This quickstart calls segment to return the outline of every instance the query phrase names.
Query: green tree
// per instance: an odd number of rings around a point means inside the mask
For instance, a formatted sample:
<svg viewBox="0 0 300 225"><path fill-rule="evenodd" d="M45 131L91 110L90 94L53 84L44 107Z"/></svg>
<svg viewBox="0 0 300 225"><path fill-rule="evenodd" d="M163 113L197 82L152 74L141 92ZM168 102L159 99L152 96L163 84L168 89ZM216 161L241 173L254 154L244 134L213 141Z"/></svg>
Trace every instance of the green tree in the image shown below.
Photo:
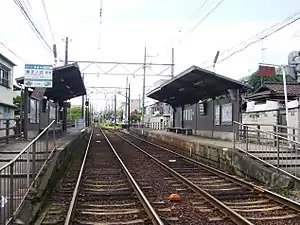
<svg viewBox="0 0 300 225"><path fill-rule="evenodd" d="M123 109L119 109L118 113L118 117L119 121L122 121L123 119L123 112L124 114Z"/></svg>
<svg viewBox="0 0 300 225"><path fill-rule="evenodd" d="M283 78L282 74L278 74L278 73L273 76L265 77L263 77L259 76L259 72L257 71L252 74L247 82L247 84L253 88L252 90L250 89L249 88L248 92L255 91L261 86L262 80L264 84L265 83L270 82L283 83ZM286 76L287 83L297 83L297 82L294 78L289 75Z"/></svg>
<svg viewBox="0 0 300 225"><path fill-rule="evenodd" d="M20 108L21 98L21 96L17 96L13 98L13 104L18 107L18 110Z"/></svg>
<svg viewBox="0 0 300 225"><path fill-rule="evenodd" d="M70 110L69 108L68 110L67 119L70 120L70 115L72 120L75 119L80 119L82 115L82 111L81 107L71 107L71 116L70 113L69 109Z"/></svg>

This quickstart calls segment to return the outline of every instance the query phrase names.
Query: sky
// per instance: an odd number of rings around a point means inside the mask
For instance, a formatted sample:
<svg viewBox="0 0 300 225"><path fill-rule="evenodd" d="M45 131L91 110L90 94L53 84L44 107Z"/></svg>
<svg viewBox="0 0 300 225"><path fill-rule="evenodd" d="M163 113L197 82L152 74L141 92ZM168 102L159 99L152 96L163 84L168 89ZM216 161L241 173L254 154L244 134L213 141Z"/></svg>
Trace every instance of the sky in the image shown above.
<svg viewBox="0 0 300 225"><path fill-rule="evenodd" d="M211 69L211 65L216 52L220 51L220 60L227 55L221 55L224 51L255 35L270 26L285 19L300 10L298 0L278 0L225 0L208 16L203 20L207 14L220 0L166 0L162 1L154 0L102 0L102 23L100 27L100 0L44 0L53 33L53 38L41 0L21 0L33 18L38 28L49 45L57 44L59 58L64 60L64 39L67 35L70 39L69 48L69 60L82 60L128 62L143 62L144 52L144 47L147 46L147 62L160 63L171 63L171 48L174 47L175 68L175 75L193 65ZM42 64L54 64L53 54L31 29L21 12L13 1L2 1L0 17L0 51L18 65L14 70L14 78L23 76L25 63ZM216 65L215 72L234 79L239 79L249 75L255 71L261 61L277 64L286 64L288 52L299 50L300 32L300 20L264 40L252 45L243 51ZM110 86L125 87L126 76L122 76L97 74L111 69L114 65L91 66L84 70L88 64L79 63L81 69L85 74L85 87L98 86ZM148 92L158 79L169 79L172 70L166 66L152 66L146 70L146 86ZM106 106L105 94L108 89L89 89L88 94L97 109ZM129 76L132 90L132 98L138 98L142 93L142 76ZM111 73L133 73L139 66L119 66ZM81 104L81 99L72 99L72 104ZM165 70L164 77L152 76ZM118 102L124 101L124 97L117 95ZM113 94L106 94L106 99L111 99ZM14 54L5 48L1 43L5 44ZM139 70L137 74L142 74L143 70Z"/></svg>

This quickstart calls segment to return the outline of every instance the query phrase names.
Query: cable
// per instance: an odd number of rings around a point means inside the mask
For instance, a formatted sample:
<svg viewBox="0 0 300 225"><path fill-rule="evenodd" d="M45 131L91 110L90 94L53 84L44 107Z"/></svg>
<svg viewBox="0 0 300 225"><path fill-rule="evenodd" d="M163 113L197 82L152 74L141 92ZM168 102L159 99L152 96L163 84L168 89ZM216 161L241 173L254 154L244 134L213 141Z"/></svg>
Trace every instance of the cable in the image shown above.
<svg viewBox="0 0 300 225"><path fill-rule="evenodd" d="M210 15L219 7L224 0L220 0L205 16L189 31L189 34L196 30L197 26L198 28L200 24L201 25L208 17ZM179 40L177 44L177 45L181 44L183 40ZM199 11L201 9L201 5L200 7ZM164 57L167 53L163 55ZM204 2L204 5L206 2L208 1Z"/></svg>
<svg viewBox="0 0 300 225"><path fill-rule="evenodd" d="M195 14L199 12L209 0L204 0L202 3L197 9ZM191 16L190 16L188 21L192 20L194 16L195 15ZM181 27L179 30L179 32L183 32L182 31L184 28L185 27Z"/></svg>
<svg viewBox="0 0 300 225"><path fill-rule="evenodd" d="M278 22L270 27L267 28L255 35L249 38L244 41L240 42L239 44L232 47L226 50L222 51L221 52L220 56L225 54L225 53L230 51L234 49L236 47L240 45L244 44L254 38L258 38L261 35L265 34L267 32L271 31L272 29L277 27L278 26L282 26L280 25L284 24L295 17L296 16L300 14L300 12L298 12L294 14L293 15L288 17L282 21L280 22Z"/></svg>
<svg viewBox="0 0 300 225"><path fill-rule="evenodd" d="M54 45L56 43L55 40L54 34L52 29L48 14L47 9L45 3L45 2L46 1L42 0L43 7L46 17L50 31L52 36L53 41Z"/></svg>
<svg viewBox="0 0 300 225"><path fill-rule="evenodd" d="M205 19L207 19L209 15L213 13L221 4L224 0L220 0L205 16L191 29L190 33L191 33L195 30L196 30L197 27L205 21Z"/></svg>
<svg viewBox="0 0 300 225"><path fill-rule="evenodd" d="M52 49L45 39L36 26L30 17L27 12L24 8L24 7L20 1L21 0L14 0L15 3L21 11L25 18L29 24L31 28L37 36L37 37L43 41L52 53L53 53L53 50Z"/></svg>
<svg viewBox="0 0 300 225"><path fill-rule="evenodd" d="M0 44L15 56L21 60L21 61L25 62L26 61L19 56L13 51L2 42L0 42Z"/></svg>
<svg viewBox="0 0 300 225"><path fill-rule="evenodd" d="M228 56L218 61L216 64L218 64L225 61L226 60L230 58L236 54L243 51L249 47L250 46L270 36L279 31L292 24L300 19L300 15L299 17L284 25L280 27L268 34L262 37L257 40L253 41L249 43L244 47L243 48L232 53ZM212 67L213 65L206 67L205 69Z"/></svg>

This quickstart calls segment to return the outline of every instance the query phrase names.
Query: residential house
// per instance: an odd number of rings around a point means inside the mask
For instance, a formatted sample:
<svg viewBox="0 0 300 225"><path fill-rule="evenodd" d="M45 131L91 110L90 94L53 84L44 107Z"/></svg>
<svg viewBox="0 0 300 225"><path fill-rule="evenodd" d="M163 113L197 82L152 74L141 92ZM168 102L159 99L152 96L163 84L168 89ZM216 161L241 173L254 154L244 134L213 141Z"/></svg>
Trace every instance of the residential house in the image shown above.
<svg viewBox="0 0 300 225"><path fill-rule="evenodd" d="M14 106L13 101L15 94L13 90L13 69L16 64L0 53L0 128L4 128L6 126L6 122L2 119L9 119L14 118L14 111L16 107ZM5 131L1 131L0 136L1 136L5 135Z"/></svg>

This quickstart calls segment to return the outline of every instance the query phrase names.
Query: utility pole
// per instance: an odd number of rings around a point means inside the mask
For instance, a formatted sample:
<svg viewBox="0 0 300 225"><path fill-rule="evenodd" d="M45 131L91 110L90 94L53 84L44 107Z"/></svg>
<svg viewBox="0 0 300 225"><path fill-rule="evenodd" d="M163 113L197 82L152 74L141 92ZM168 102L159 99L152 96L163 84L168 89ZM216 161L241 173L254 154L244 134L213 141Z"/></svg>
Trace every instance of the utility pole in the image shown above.
<svg viewBox="0 0 300 225"><path fill-rule="evenodd" d="M125 119L124 117L125 121L127 118L127 110L128 98L127 94L128 82L128 77L127 75L126 82L125 97L125 110L124 115Z"/></svg>
<svg viewBox="0 0 300 225"><path fill-rule="evenodd" d="M174 77L174 64L175 66L174 61L174 48L172 48L172 59L171 72L171 77Z"/></svg>
<svg viewBox="0 0 300 225"><path fill-rule="evenodd" d="M117 110L116 107L117 109L116 105L117 101L116 100L116 93L114 96L114 130L116 130L116 124L117 114Z"/></svg>
<svg viewBox="0 0 300 225"><path fill-rule="evenodd" d="M128 85L128 111L127 115L128 119L128 123L127 128L129 132L130 126L130 82Z"/></svg>
<svg viewBox="0 0 300 225"><path fill-rule="evenodd" d="M56 44L53 44L53 48L54 60L54 67L56 67L57 63L57 51Z"/></svg>
<svg viewBox="0 0 300 225"><path fill-rule="evenodd" d="M69 64L68 63L68 41L69 43L68 37L66 37L65 44L65 65Z"/></svg>
<svg viewBox="0 0 300 225"><path fill-rule="evenodd" d="M85 105L84 98L84 94L82 97L82 119L84 119L84 113ZM83 72L82 76L83 82L84 84L84 79L85 75Z"/></svg>
<svg viewBox="0 0 300 225"><path fill-rule="evenodd" d="M146 56L147 52L146 47L145 45L144 52L144 57L143 72L143 89L142 104L142 125L144 128L144 115L145 99L145 86L146 70L146 62L147 54Z"/></svg>

